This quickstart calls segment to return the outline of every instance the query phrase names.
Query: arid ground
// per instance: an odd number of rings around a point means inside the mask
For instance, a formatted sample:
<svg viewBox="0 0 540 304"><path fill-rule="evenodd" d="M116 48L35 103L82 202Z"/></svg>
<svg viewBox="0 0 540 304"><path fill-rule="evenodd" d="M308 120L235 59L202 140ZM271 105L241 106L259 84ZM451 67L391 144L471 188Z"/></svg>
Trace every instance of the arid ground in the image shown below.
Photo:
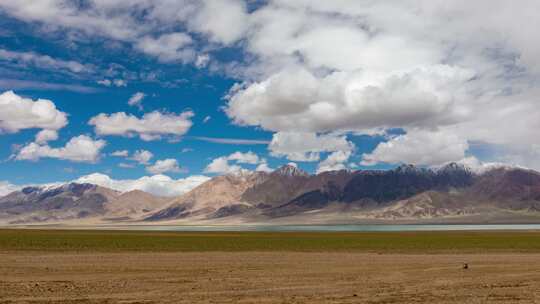
<svg viewBox="0 0 540 304"><path fill-rule="evenodd" d="M334 246L332 240L342 238L353 240L352 234L305 234L305 238L316 238L320 248L288 248L279 251L272 245L280 245L276 234L221 234L218 241L236 242L243 237L248 245L252 238L261 240L260 249L237 247L236 251L224 245L224 252L211 246L212 240L199 233L194 236L210 245L198 250L148 249L140 250L123 246L119 240L126 236L119 232L93 232L95 236L101 233L108 242L115 242L116 247L104 246L102 251L84 243L84 239L74 237L88 234L81 232L45 232L1 231L0 239L0 303L540 303L540 251L535 249L540 233L534 232L501 233L504 237L524 240L530 238L529 246L518 242L508 243L509 248L498 247L481 249L474 240L489 239L497 232L473 233L395 233L391 236L420 241L424 238L422 253L411 247L400 250L390 247L381 250L376 244L350 250ZM465 239L457 251L437 248L436 237ZM145 233L144 238L169 238L170 242L185 242L188 234ZM356 243L368 242L378 234L356 234ZM58 248L40 248L39 238L49 238ZM301 244L301 234L288 235L283 233L281 238L296 237ZM381 239L389 238L388 234L380 233ZM469 269L463 269L463 263L468 263ZM9 239L18 233L20 238ZM463 244L470 244L468 250Z"/></svg>

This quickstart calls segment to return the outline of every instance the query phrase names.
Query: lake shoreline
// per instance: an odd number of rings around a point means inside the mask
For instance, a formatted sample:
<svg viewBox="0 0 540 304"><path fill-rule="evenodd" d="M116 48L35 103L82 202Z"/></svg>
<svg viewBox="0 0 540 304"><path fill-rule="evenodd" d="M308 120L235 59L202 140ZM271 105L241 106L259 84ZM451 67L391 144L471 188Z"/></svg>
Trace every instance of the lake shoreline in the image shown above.
<svg viewBox="0 0 540 304"><path fill-rule="evenodd" d="M41 225L37 224L33 225L16 225L0 226L0 229L14 230L21 229L39 230L43 229L60 230L92 230L145 231L171 231L186 232L190 231L197 232L216 232L220 231L227 232L255 231L280 232L378 232L391 231L395 232L404 231L528 231L540 231L540 224L535 223L527 224L461 224L453 223L451 224L355 224L334 225L330 224L324 225L255 225L251 224L235 225L173 225L175 224L163 225L118 224L112 225L83 225L55 224Z"/></svg>

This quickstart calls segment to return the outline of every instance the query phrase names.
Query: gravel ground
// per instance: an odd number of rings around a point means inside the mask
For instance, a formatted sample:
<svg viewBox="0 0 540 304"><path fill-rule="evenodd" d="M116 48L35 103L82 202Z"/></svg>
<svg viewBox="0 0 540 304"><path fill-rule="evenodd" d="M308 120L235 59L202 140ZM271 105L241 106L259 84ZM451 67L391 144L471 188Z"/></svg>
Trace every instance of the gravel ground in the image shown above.
<svg viewBox="0 0 540 304"><path fill-rule="evenodd" d="M0 303L540 303L540 254L439 254L425 255L358 253L235 252L143 253L60 253L20 251L0 253ZM468 263L470 269L463 269L463 262Z"/></svg>

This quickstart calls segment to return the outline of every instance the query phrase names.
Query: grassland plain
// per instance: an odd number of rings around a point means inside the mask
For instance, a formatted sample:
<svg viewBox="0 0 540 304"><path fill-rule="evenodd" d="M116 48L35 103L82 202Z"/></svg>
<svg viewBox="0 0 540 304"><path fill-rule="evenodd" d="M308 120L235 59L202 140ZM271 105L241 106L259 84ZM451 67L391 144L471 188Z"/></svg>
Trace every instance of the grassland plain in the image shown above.
<svg viewBox="0 0 540 304"><path fill-rule="evenodd" d="M142 252L173 251L189 252L224 251L285 251L308 252L348 252L403 253L448 253L531 252L540 253L540 231L458 231L416 232L167 232L76 230L17 230L5 229L0 231L0 251L88 251L111 252L134 251Z"/></svg>
<svg viewBox="0 0 540 304"><path fill-rule="evenodd" d="M540 232L530 231L404 232L324 232L160 232L69 230L6 230L0 230L0 304L29 303L313 303L540 303ZM463 269L463 263L468 263L468 269Z"/></svg>

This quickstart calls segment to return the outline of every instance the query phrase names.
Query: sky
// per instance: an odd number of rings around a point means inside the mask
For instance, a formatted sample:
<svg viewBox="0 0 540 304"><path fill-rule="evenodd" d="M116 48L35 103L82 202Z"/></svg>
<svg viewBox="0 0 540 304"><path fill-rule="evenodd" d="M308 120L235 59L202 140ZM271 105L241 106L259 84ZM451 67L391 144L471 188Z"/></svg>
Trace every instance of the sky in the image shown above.
<svg viewBox="0 0 540 304"><path fill-rule="evenodd" d="M540 103L539 99L540 41L536 32L540 18L540 2L523 0L516 5L506 1L438 1L284 0L262 1L216 0L0 0L0 195L24 185L74 181L95 183L123 191L139 189L166 196L180 195L215 175L252 171L270 171L289 162L311 173L345 169L389 169L405 162L430 168L457 161L477 170L498 163L540 170Z"/></svg>

